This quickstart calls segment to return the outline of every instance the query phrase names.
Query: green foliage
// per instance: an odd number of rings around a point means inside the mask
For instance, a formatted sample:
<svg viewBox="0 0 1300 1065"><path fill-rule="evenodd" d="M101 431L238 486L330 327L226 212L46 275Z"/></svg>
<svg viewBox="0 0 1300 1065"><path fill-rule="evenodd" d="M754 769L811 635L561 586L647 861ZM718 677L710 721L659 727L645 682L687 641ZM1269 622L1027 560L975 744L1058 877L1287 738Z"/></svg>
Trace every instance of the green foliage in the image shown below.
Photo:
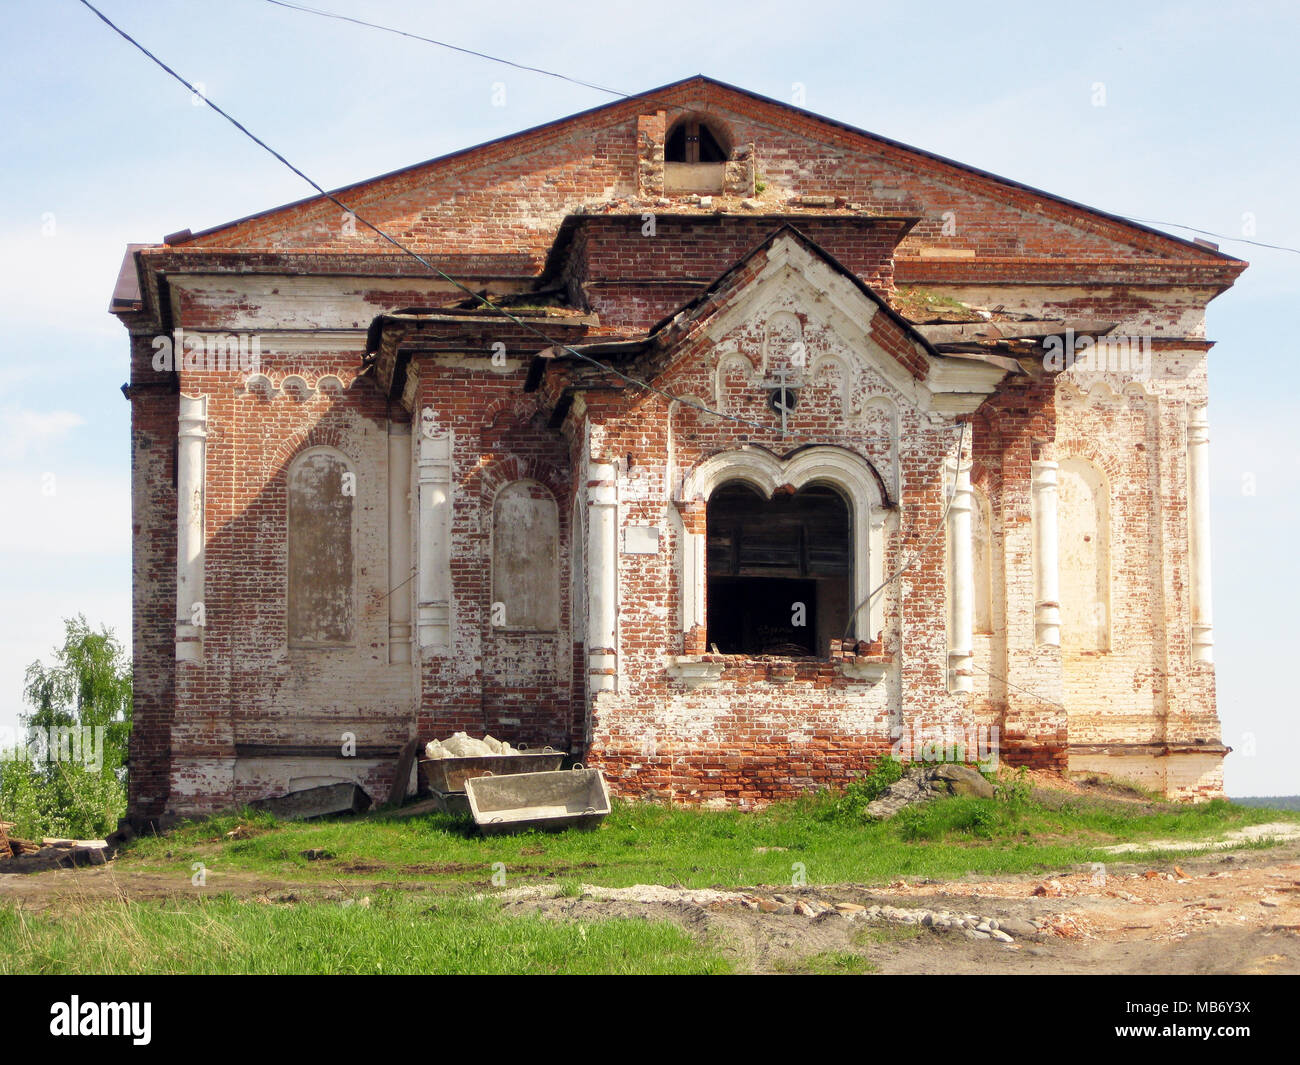
<svg viewBox="0 0 1300 1065"><path fill-rule="evenodd" d="M994 800L963 797L955 797L947 800L905 807L892 820L892 826L902 839L908 842L944 840L951 836L966 836L982 839L992 839L997 832L1009 828L1016 821L1016 814L1009 807L1000 808Z"/></svg>
<svg viewBox="0 0 1300 1065"><path fill-rule="evenodd" d="M849 951L840 950L816 953L798 961L778 962L777 967L780 971L795 973L809 973L819 975L859 975L873 973L879 971L879 966L867 956Z"/></svg>
<svg viewBox="0 0 1300 1065"><path fill-rule="evenodd" d="M113 831L126 806L126 754L131 725L132 695L130 664L124 649L110 629L92 630L83 616L66 620L63 646L55 648L53 665L35 662L27 668L23 695L33 712L19 716L28 746L0 753L0 815L16 824L14 834L23 837L59 836L98 837Z"/></svg>
<svg viewBox="0 0 1300 1065"><path fill-rule="evenodd" d="M866 816L866 807L886 792L890 786L900 780L907 768L902 761L887 756L881 758L870 771L847 784L824 811L827 820L850 822L861 822Z"/></svg>
<svg viewBox="0 0 1300 1065"><path fill-rule="evenodd" d="M1012 806L1023 806L1030 801L1032 794L1032 784L1028 777L1026 767L1020 766L1014 775L1008 773L1003 775L1001 779L995 782L997 797Z"/></svg>

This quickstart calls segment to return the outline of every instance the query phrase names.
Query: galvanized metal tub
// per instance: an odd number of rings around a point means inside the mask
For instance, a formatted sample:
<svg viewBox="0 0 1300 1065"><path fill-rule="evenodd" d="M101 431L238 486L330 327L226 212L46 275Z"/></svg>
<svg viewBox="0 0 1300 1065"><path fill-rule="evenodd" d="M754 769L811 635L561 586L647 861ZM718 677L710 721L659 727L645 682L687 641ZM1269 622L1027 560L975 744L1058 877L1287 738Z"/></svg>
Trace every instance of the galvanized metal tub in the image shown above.
<svg viewBox="0 0 1300 1065"><path fill-rule="evenodd" d="M466 782L466 792L472 818L484 834L492 835L532 829L559 830L570 828L595 829L611 811L610 793L601 770L576 768L572 770L470 778Z"/></svg>
<svg viewBox="0 0 1300 1065"><path fill-rule="evenodd" d="M433 798L438 802L440 810L445 813L461 816L467 816L470 812L466 792L451 792L433 791Z"/></svg>
<svg viewBox="0 0 1300 1065"><path fill-rule="evenodd" d="M420 766L431 789L440 792L464 792L466 779L487 775L510 775L558 770L566 754L548 749L541 751L527 751L512 755L501 755L432 759L421 759Z"/></svg>

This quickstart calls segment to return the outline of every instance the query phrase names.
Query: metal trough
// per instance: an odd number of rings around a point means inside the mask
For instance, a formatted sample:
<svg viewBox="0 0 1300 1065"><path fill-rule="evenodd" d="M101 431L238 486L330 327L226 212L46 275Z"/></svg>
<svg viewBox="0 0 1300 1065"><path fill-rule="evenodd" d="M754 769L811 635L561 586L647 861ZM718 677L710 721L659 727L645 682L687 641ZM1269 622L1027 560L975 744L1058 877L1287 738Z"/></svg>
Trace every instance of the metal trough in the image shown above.
<svg viewBox="0 0 1300 1065"><path fill-rule="evenodd" d="M548 750L513 754L453 758L421 759L420 766L430 788L436 792L453 793L464 792L466 779L488 775L510 775L558 770L565 756L564 752Z"/></svg>
<svg viewBox="0 0 1300 1065"><path fill-rule="evenodd" d="M570 828L595 829L611 810L609 789L600 770L576 768L568 771L544 772L471 778L466 781L466 792L472 818L484 834L491 835L532 829L557 830Z"/></svg>
<svg viewBox="0 0 1300 1065"><path fill-rule="evenodd" d="M344 813L362 814L371 807L372 801L369 795L357 784L350 782L340 782L297 791L279 797L256 800L247 804L252 808L270 811L275 817L284 820L300 820Z"/></svg>

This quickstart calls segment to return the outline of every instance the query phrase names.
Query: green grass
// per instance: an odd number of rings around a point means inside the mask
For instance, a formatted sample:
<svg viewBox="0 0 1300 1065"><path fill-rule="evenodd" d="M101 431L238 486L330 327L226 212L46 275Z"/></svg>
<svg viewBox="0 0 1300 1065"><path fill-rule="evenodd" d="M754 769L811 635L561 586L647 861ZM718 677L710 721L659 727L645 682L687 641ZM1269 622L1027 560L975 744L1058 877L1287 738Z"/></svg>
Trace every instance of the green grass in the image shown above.
<svg viewBox="0 0 1300 1065"><path fill-rule="evenodd" d="M867 956L848 951L827 951L806 957L796 962L778 963L780 971L805 973L821 975L847 975L870 974L878 971L880 967Z"/></svg>
<svg viewBox="0 0 1300 1065"><path fill-rule="evenodd" d="M503 974L507 973L656 974L718 974L732 968L722 955L669 923L621 919L576 923L502 914L496 902L461 899L430 901L428 897L393 892L377 894L369 906L318 901L283 906L221 897L174 904L113 902L80 906L56 915L26 913L0 905L0 974Z"/></svg>
<svg viewBox="0 0 1300 1065"><path fill-rule="evenodd" d="M118 868L173 872L189 880L193 861L206 865L209 889L221 890L223 876L244 873L302 882L423 881L456 893L497 888L503 866L506 887L553 882L573 894L580 883L614 886L649 883L691 887L789 884L801 868L808 883L883 883L900 876L944 878L970 874L993 875L1052 870L1105 857L1097 848L1113 843L1157 839L1191 840L1261 822L1300 817L1218 801L1196 806L1160 803L1132 804L1067 797L1017 801L952 798L908 810L890 822L874 823L845 812L836 795L823 795L775 805L758 814L619 802L600 831L480 838L463 819L440 814L401 819L382 814L327 822L278 824L265 815L233 816L182 825L169 836L136 841L118 860ZM225 834L241 823L250 826L252 837L229 841ZM323 849L334 857L309 862L303 851Z"/></svg>
<svg viewBox="0 0 1300 1065"><path fill-rule="evenodd" d="M906 942L926 934L930 934L928 929L919 924L913 925L885 923L879 924L859 925L851 934L851 942L857 945L880 945Z"/></svg>
<svg viewBox="0 0 1300 1065"><path fill-rule="evenodd" d="M400 818L388 814L313 823L278 823L267 814L242 813L182 825L167 836L136 840L114 862L115 876L175 877L178 898L166 902L82 901L35 914L0 904L0 973L716 973L731 970L721 946L695 939L673 924L621 918L582 921L569 911L557 920L505 912L494 891L543 883L555 898L577 899L584 883L611 886L650 883L690 887L788 884L801 876L808 885L1042 872L1110 858L1098 847L1155 839L1196 840L1264 821L1300 821L1300 815L1218 802L1192 806L1020 791L1012 787L999 799L951 798L907 810L887 823L863 819L861 795L827 794L774 805L759 814L619 802L600 831L480 838L463 819L442 815ZM799 972L856 973L875 971L870 949L921 934L919 927L872 927L855 934L851 947L781 964ZM206 885L191 886L195 861L206 867ZM309 861L307 850L330 855Z"/></svg>

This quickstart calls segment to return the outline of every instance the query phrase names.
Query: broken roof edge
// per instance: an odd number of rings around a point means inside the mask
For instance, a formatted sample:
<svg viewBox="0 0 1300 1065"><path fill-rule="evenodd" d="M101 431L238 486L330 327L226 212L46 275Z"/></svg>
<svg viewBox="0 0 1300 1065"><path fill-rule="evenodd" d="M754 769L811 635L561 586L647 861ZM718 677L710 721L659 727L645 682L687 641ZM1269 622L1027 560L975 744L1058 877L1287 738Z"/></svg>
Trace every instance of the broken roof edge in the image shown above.
<svg viewBox="0 0 1300 1065"><path fill-rule="evenodd" d="M650 97L694 84L721 89L881 145L898 152L922 158L971 175L996 186L1007 187L1073 211L1080 211L1126 229L1191 249L1207 259L1236 262L1244 261L1191 239L1178 237L1146 224L1048 192L1038 188L862 128L701 74L688 77L511 133L328 190L326 195L341 196L390 179L487 150L514 139L535 136L577 120L639 103ZM294 201L258 211L190 234L185 241L198 240L239 225L327 199L317 193Z"/></svg>
<svg viewBox="0 0 1300 1065"><path fill-rule="evenodd" d="M110 300L108 311L113 315L138 311L143 308L143 293L140 276L140 265L137 253L144 249L158 246L146 243L128 243L125 250Z"/></svg>
<svg viewBox="0 0 1300 1065"><path fill-rule="evenodd" d="M893 308L888 300L812 238L787 221L747 252L695 297L653 325L646 334L648 338L655 338L683 316L689 318L716 294L756 256L769 250L781 236L788 235L846 279L881 310L911 339L922 346L931 357L940 354L915 325Z"/></svg>
<svg viewBox="0 0 1300 1065"><path fill-rule="evenodd" d="M682 337L668 337L669 329L680 323L682 330L710 315L708 305L719 292L758 255L765 253L783 236L790 237L848 281L930 357L942 364L944 356L913 324L891 307L887 300L819 244L787 221L742 255L698 295L654 324L644 335L620 340L600 339L589 345L555 344L538 352L531 362L525 384L525 391L534 391L541 387L547 368L572 348L581 361L594 360L596 348L603 354L636 357L652 349L667 349L676 345ZM604 372L615 372L609 367Z"/></svg>
<svg viewBox="0 0 1300 1065"><path fill-rule="evenodd" d="M877 215L872 213L816 210L794 211L789 210L730 212L696 212L671 210L654 213L656 225L665 222L713 223L720 224L737 219L771 223L774 227L773 232L797 219L832 220L844 224L883 228L891 223L898 228L895 248L923 218L915 215ZM643 224L643 212L630 210L593 213L574 211L566 214L559 225L536 284L541 287L561 276L576 231L583 226L633 222Z"/></svg>

